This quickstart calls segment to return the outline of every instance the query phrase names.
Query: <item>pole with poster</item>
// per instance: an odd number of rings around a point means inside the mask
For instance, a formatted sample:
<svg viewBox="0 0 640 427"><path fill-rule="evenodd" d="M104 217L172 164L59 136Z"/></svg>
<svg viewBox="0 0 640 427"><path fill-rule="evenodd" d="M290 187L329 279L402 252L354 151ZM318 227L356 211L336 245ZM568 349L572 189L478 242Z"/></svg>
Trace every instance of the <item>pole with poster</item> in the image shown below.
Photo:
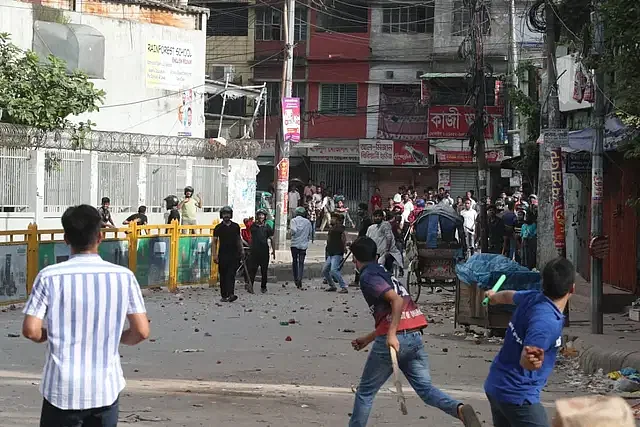
<svg viewBox="0 0 640 427"><path fill-rule="evenodd" d="M276 259L284 261L290 259L290 253L287 249L286 245L288 202L289 164L289 157L291 137L287 137L287 132L285 121L284 100L290 98L292 93L294 43L293 38L294 32L295 0L286 0L284 6L285 50L285 60L283 66L282 89L281 97L283 106L282 113L282 122L275 146L276 150L276 166L275 170L276 186L275 222L274 241L276 252Z"/></svg>

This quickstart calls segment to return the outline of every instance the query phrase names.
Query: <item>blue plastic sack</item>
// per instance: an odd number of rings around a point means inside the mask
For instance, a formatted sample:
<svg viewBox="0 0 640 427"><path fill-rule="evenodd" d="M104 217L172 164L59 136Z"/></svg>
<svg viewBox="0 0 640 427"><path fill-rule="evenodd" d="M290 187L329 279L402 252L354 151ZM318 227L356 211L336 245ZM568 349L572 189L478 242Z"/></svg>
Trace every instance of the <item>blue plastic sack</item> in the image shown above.
<svg viewBox="0 0 640 427"><path fill-rule="evenodd" d="M510 259L501 255L493 254L476 254L468 259L466 263L460 263L456 265L456 272L459 280L468 284L477 284L478 288L487 289L491 289L503 273L506 275L506 279L500 290L541 290L541 277L539 273L531 271L525 267Z"/></svg>

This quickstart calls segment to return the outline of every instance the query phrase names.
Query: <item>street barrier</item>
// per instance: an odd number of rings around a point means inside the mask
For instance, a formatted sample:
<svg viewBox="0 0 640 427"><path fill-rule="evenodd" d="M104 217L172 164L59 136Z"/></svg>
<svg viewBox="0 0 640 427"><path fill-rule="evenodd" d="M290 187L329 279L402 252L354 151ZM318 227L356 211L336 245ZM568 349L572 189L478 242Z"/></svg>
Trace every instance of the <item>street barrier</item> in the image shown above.
<svg viewBox="0 0 640 427"><path fill-rule="evenodd" d="M211 250L214 228L220 221L216 221L211 225L181 225L176 221L170 224L152 225L138 225L132 222L127 227L103 229L101 242L98 249L99 255L106 261L129 268L135 275L142 288L154 288L166 286L170 291L176 291L179 286L199 284L208 284L214 287L218 282L218 266L213 261ZM47 266L66 261L70 256L70 249L64 240L64 231L60 229L38 229L36 224L30 224L27 230L0 231L0 305L12 304L26 301L38 272Z"/></svg>

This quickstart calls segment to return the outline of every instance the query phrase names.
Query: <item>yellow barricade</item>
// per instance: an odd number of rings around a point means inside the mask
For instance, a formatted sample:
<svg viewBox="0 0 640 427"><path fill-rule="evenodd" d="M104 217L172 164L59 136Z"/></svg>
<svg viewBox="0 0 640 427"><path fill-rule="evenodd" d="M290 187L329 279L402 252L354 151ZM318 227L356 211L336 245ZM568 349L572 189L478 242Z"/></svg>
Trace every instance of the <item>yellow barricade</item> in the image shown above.
<svg viewBox="0 0 640 427"><path fill-rule="evenodd" d="M133 223L126 227L103 229L99 253L104 260L127 267L136 275L141 287L158 287L167 286L170 291L176 291L179 285L208 284L212 287L218 283L218 266L212 259L213 230L220 221L216 221L211 225L181 225L175 220L172 224L150 225L141 226ZM35 224L30 224L27 230L0 231L0 305L24 302L29 294L38 272L45 267L67 260L70 256L70 249L64 240L64 233L62 229L38 229Z"/></svg>

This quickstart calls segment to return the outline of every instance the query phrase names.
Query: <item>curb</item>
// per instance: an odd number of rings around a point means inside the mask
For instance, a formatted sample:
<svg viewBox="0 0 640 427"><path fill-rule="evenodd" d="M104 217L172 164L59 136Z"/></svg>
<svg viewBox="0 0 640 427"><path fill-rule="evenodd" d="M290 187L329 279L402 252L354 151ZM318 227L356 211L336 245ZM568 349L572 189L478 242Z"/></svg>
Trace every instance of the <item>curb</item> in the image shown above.
<svg viewBox="0 0 640 427"><path fill-rule="evenodd" d="M269 266L269 280L282 281L293 281L292 264L273 264ZM308 280L321 278L324 262L313 261L309 263L305 263L304 268L304 279ZM353 263L349 261L343 265L342 272L343 277L354 274L355 270ZM348 282L348 281L345 277L345 281Z"/></svg>
<svg viewBox="0 0 640 427"><path fill-rule="evenodd" d="M574 348L578 351L580 368L586 373L591 374L596 372L601 368L605 374L629 367L640 371L640 351L625 351L602 348L587 343L578 337L564 342L570 342Z"/></svg>

